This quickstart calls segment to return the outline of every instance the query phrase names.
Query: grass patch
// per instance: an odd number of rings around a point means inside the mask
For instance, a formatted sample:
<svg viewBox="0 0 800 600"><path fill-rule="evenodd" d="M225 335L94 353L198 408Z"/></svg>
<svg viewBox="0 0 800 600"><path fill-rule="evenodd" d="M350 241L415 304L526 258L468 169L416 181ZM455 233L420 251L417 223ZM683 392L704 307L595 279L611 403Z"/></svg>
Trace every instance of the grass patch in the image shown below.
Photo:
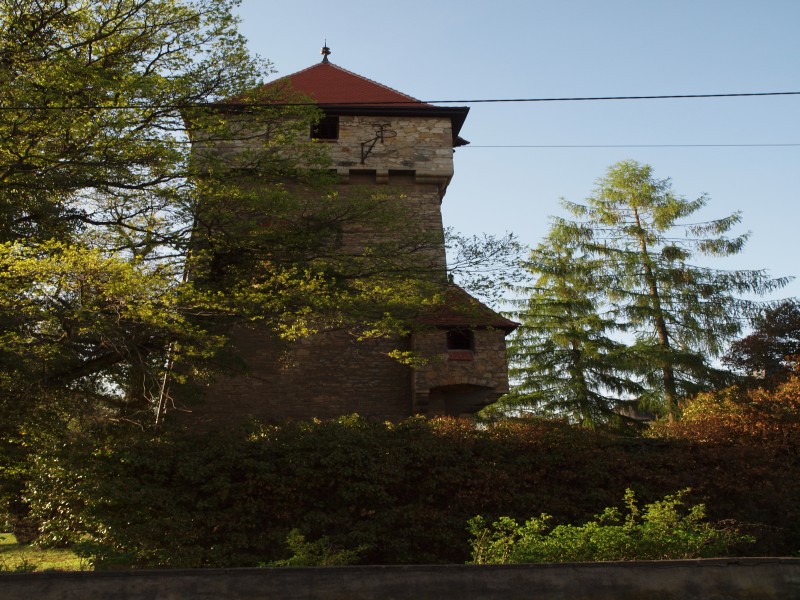
<svg viewBox="0 0 800 600"><path fill-rule="evenodd" d="M18 544L12 533L0 533L0 572L27 572L52 570L67 571L87 570L88 566L85 561L80 559L70 549L46 549Z"/></svg>

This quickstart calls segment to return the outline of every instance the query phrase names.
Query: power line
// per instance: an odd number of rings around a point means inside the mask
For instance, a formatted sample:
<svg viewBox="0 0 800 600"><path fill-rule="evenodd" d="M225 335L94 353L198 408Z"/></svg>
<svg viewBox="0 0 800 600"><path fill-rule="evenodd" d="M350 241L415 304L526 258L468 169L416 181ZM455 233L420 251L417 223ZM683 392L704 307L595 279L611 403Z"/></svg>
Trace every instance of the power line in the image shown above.
<svg viewBox="0 0 800 600"><path fill-rule="evenodd" d="M756 92L734 93L702 94L643 95L639 96L606 96L584 97L560 97L538 98L498 99L449 100L431 100L427 103L492 103L560 102L583 101L609 101L632 100L679 99L721 98L740 97L755 97L800 95L799 91L789 92Z"/></svg>
<svg viewBox="0 0 800 600"><path fill-rule="evenodd" d="M557 149L562 148L566 149L575 148L676 148L699 147L796 147L800 146L800 143L745 143L743 144L598 144L594 145L586 144L563 145L468 145L460 147L459 150L463 148L526 148Z"/></svg>
<svg viewBox="0 0 800 600"><path fill-rule="evenodd" d="M459 146L459 150L464 148L497 149L540 149L621 148L678 148L697 147L722 148L729 147L733 148L748 147L800 147L800 142L796 143L684 143L662 144L532 144L471 144ZM133 140L138 142L157 143L175 146L190 146L196 142L186 139L173 139L142 138ZM237 141L241 138L220 138L207 140L214 143Z"/></svg>
<svg viewBox="0 0 800 600"><path fill-rule="evenodd" d="M240 109L245 108L254 108L314 106L322 105L326 107L349 106L390 106L411 107L426 104L468 104L491 103L532 103L555 102L608 101L679 99L710 99L744 97L799 96L800 91L786 91L782 92L752 92L730 93L610 96L518 98L468 99L444 100L339 102L331 103L302 102L292 103L268 102L224 102L167 104L163 105L153 104L128 104L111 106L89 105L46 105L0 106L0 111L65 110L102 110L106 111L151 109L156 108L162 110L181 110L204 107L221 109L230 108Z"/></svg>

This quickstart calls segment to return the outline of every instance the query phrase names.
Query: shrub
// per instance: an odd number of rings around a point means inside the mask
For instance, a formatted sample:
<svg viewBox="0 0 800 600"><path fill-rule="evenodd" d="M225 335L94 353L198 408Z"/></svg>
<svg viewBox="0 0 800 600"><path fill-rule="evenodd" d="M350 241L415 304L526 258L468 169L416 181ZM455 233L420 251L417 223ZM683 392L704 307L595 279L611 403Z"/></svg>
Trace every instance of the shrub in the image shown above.
<svg viewBox="0 0 800 600"><path fill-rule="evenodd" d="M755 540L729 528L715 528L705 520L705 508L702 503L683 510L683 498L691 490L687 488L662 500L646 505L641 514L632 490L627 489L625 495L627 514L623 515L617 508L607 508L593 520L579 526L569 525L550 526L551 515L543 514L520 525L513 519L504 516L487 528L484 518L474 517L469 524L472 535L472 559L477 564L505 563L572 562L675 559L715 557L725 555L734 545Z"/></svg>
<svg viewBox="0 0 800 600"><path fill-rule="evenodd" d="M27 471L24 495L40 528L40 543L80 543L79 552L99 567L220 567L255 566L277 562L329 560L325 553L362 564L411 564L462 563L470 559L470 535L464 524L477 513L491 522L504 515L521 522L531 514L549 513L554 524L587 522L634 486L643 502L651 502L678 488L693 487L694 497L708 505L710 522L731 518L744 523L759 540L746 551L754 555L785 555L795 550L800 522L800 463L797 452L776 451L762 444L702 442L675 436L653 439L635 438L540 420L508 421L477 429L471 421L413 419L392 425L349 416L339 420L260 425L210 434L201 432L167 433L149 438L140 430L100 429L40 448ZM303 542L287 548L287 537L292 537Z"/></svg>
<svg viewBox="0 0 800 600"><path fill-rule="evenodd" d="M772 389L762 388L742 388L732 387L719 391L702 393L686 402L681 420L672 423L660 422L653 424L650 435L696 440L702 442L755 445L794 453L800 441L800 376L795 375Z"/></svg>
<svg viewBox="0 0 800 600"><path fill-rule="evenodd" d="M358 551L346 550L335 546L327 536L315 541L309 542L297 529L293 529L287 536L286 545L293 554L290 558L273 562L268 566L337 566L354 564L358 562Z"/></svg>

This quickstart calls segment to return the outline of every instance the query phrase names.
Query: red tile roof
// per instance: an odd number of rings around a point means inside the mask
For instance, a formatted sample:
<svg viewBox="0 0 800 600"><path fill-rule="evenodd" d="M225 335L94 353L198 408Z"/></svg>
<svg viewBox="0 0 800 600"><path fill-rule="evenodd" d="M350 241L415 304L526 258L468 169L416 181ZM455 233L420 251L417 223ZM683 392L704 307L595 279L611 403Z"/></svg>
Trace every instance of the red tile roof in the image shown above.
<svg viewBox="0 0 800 600"><path fill-rule="evenodd" d="M319 63L308 68L268 83L265 88L282 85L287 83L291 85L291 89L313 98L319 105L341 104L407 106L428 107L432 106L386 86L351 72L331 63Z"/></svg>
<svg viewBox="0 0 800 600"><path fill-rule="evenodd" d="M451 119L452 126L453 148L470 143L459 135L469 110L469 107L442 107L423 102L384 85L351 72L329 62L322 62L295 73L279 78L245 94L227 100L220 104L220 108L228 110L254 103L306 103L308 97L313 98L318 106L328 114L339 115L364 115L433 116Z"/></svg>

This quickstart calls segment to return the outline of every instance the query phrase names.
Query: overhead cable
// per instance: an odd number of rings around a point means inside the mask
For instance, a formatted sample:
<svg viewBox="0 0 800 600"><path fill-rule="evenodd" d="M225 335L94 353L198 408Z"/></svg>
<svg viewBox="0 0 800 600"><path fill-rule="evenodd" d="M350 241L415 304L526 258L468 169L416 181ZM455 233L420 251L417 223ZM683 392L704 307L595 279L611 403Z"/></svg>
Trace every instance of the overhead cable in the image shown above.
<svg viewBox="0 0 800 600"><path fill-rule="evenodd" d="M206 107L219 109L232 108L258 108L300 106L322 106L326 107L347 106L387 106L410 107L428 104L468 104L491 103L533 103L556 102L606 101L678 99L711 99L745 97L800 96L800 91L785 91L783 92L753 92L731 93L611 96L566 97L518 98L436 100L371 101L327 103L305 102L288 103L272 102L222 102L171 104L160 105L156 104L89 105L46 105L0 106L0 111L65 110L140 110L144 109L181 110Z"/></svg>

